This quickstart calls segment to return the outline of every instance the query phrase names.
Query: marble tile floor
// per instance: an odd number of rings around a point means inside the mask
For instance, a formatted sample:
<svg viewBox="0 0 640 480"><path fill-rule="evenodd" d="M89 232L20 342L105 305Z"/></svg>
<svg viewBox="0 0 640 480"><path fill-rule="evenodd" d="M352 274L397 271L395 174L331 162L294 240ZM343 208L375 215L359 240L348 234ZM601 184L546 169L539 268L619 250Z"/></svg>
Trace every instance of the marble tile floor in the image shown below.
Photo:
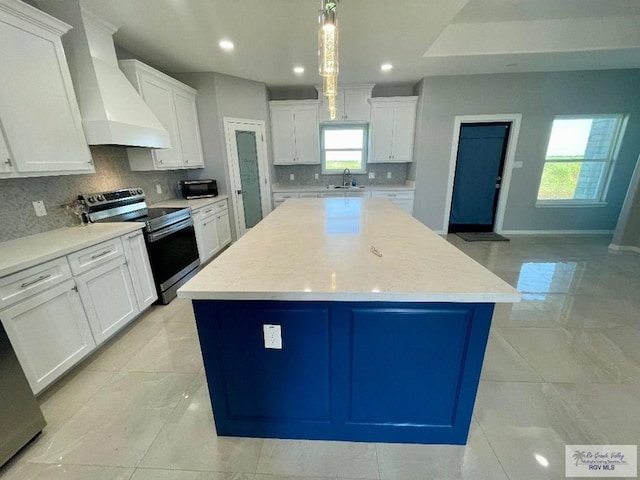
<svg viewBox="0 0 640 480"><path fill-rule="evenodd" d="M38 399L49 424L41 435L0 471L1 480L89 479L104 480L201 480L438 479L511 480L564 478L564 444L640 444L640 255L609 252L607 237L514 237L511 242L467 242L451 235L447 240L524 292L524 302L496 308L467 446L383 444L216 437L190 303L181 300L152 308Z"/></svg>

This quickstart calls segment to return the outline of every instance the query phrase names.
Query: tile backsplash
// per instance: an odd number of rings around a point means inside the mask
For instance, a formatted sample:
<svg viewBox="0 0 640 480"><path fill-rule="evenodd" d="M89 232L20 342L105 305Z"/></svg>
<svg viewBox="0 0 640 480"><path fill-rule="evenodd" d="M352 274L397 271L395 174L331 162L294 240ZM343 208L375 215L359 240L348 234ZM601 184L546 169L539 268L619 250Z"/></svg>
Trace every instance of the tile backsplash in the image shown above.
<svg viewBox="0 0 640 480"><path fill-rule="evenodd" d="M78 194L130 187L140 187L146 192L148 205L178 196L177 182L187 177L185 171L150 172L134 172L130 170L125 147L111 146L92 146L91 150L95 165L96 173L88 175L68 175L15 179L0 179L0 242L59 228L74 225L77 218L62 205L75 200ZM36 217L32 202L43 200L47 211L47 216ZM156 184L161 184L162 194L156 193Z"/></svg>
<svg viewBox="0 0 640 480"><path fill-rule="evenodd" d="M325 175L321 174L321 165L275 165L276 178L274 182L284 186L314 186L337 185L342 184L342 174L334 175ZM403 184L407 181L408 163L371 163L367 165L367 173L361 174L352 174L358 185L380 185ZM375 179L368 179L368 172L375 172ZM387 172L391 172L391 179L387 178ZM290 174L294 174L294 181L290 180ZM318 180L315 179L315 173L319 174Z"/></svg>

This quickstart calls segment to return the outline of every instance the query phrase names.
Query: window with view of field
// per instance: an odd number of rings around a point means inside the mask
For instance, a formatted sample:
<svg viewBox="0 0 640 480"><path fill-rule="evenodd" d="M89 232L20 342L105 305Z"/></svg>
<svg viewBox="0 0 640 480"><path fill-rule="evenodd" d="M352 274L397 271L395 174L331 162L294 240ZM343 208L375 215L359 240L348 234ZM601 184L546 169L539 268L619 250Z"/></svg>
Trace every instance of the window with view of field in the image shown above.
<svg viewBox="0 0 640 480"><path fill-rule="evenodd" d="M321 125L320 129L321 137L321 147L322 173L342 173L346 167L353 173L363 173L366 171L367 151L367 129L366 125L343 124L330 124L328 125Z"/></svg>
<svg viewBox="0 0 640 480"><path fill-rule="evenodd" d="M607 185L614 162L617 149L621 136L624 119L622 115L583 117L558 117L554 119L537 197L538 204L562 204L600 202L604 200Z"/></svg>

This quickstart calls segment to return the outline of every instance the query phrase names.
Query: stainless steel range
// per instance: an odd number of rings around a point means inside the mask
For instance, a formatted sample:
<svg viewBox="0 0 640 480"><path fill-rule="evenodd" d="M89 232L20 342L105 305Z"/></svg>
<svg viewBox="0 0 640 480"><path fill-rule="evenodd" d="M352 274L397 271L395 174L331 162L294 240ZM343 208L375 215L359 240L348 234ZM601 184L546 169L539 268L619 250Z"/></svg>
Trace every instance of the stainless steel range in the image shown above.
<svg viewBox="0 0 640 480"><path fill-rule="evenodd" d="M138 187L119 190L79 195L79 201L85 205L87 222L122 222L133 221L145 223L144 234L159 299L165 305L175 298L177 289L195 274L200 263L190 208L148 208L143 190Z"/></svg>

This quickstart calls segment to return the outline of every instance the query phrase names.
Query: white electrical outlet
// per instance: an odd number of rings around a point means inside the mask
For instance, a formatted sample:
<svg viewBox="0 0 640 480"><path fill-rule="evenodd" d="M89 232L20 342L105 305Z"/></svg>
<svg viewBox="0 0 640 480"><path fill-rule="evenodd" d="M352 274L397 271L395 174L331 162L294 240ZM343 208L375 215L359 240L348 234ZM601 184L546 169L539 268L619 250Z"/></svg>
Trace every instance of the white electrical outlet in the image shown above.
<svg viewBox="0 0 640 480"><path fill-rule="evenodd" d="M294 174L290 174L289 179L290 177L290 181L294 181L295 177L295 176Z"/></svg>
<svg viewBox="0 0 640 480"><path fill-rule="evenodd" d="M387 177L385 178L390 179L392 178L392 174L391 172L387 172Z"/></svg>
<svg viewBox="0 0 640 480"><path fill-rule="evenodd" d="M43 201L34 201L33 204L35 211L37 217L42 217L47 215L47 212Z"/></svg>
<svg viewBox="0 0 640 480"><path fill-rule="evenodd" d="M161 184L156 184L156 190L158 194L162 194L162 188Z"/></svg>
<svg viewBox="0 0 640 480"><path fill-rule="evenodd" d="M276 325L264 324L263 327L265 348L270 349L282 349L282 344L281 325Z"/></svg>
<svg viewBox="0 0 640 480"><path fill-rule="evenodd" d="M317 173L315 173L314 178L316 180L320 179L319 178L319 174Z"/></svg>
<svg viewBox="0 0 640 480"><path fill-rule="evenodd" d="M368 174L368 178L371 179L375 179L375 172L369 172Z"/></svg>

